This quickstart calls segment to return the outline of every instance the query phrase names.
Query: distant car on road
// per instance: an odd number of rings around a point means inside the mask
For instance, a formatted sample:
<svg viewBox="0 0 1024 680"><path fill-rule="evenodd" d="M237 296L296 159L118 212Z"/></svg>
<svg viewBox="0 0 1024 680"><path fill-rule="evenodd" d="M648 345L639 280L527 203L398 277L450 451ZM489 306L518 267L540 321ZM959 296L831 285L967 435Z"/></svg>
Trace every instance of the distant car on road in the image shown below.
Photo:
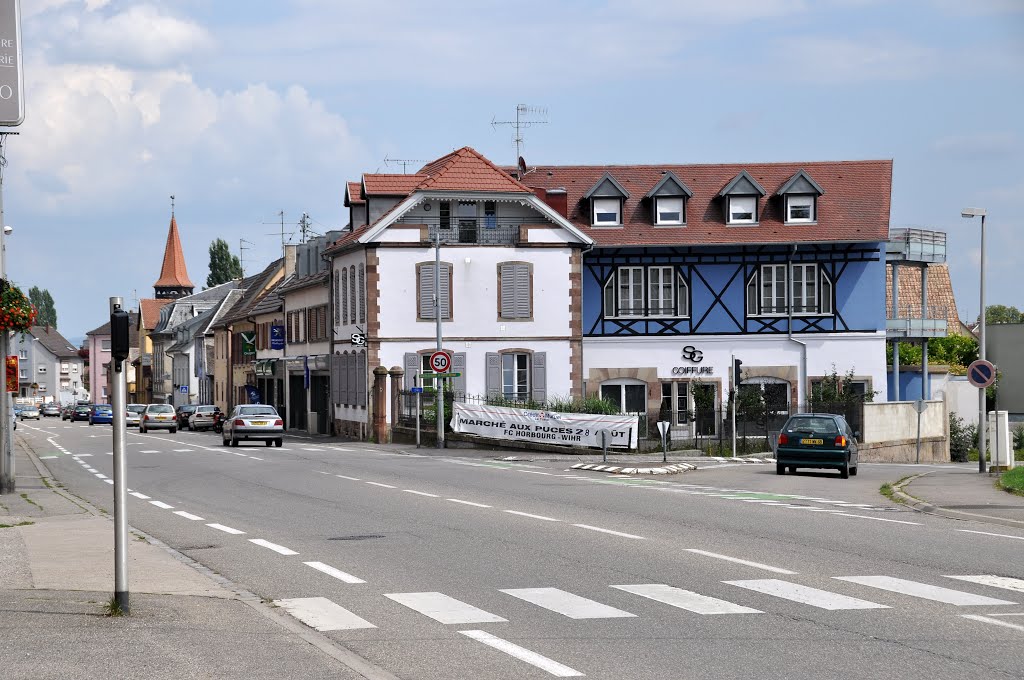
<svg viewBox="0 0 1024 680"><path fill-rule="evenodd" d="M126 427L138 427L141 422L141 415L147 405L143 404L126 404Z"/></svg>
<svg viewBox="0 0 1024 680"><path fill-rule="evenodd" d="M61 414L61 410L60 406L55 403L49 403L44 405L41 411L42 416L47 417L59 417Z"/></svg>
<svg viewBox="0 0 1024 680"><path fill-rule="evenodd" d="M240 405L235 407L231 414L224 422L222 440L223 445L237 446L240 440L251 440L264 441L266 446L275 445L280 448L283 443L284 423L274 407L263 405Z"/></svg>
<svg viewBox="0 0 1024 680"><path fill-rule="evenodd" d="M192 430L199 431L211 429L214 423L214 414L219 412L219 407L212 405L199 405L189 417L188 422L188 428Z"/></svg>
<svg viewBox="0 0 1024 680"><path fill-rule="evenodd" d="M91 413L91 407L87 405L76 405L71 415L71 421L74 422L82 420L87 421L89 420Z"/></svg>
<svg viewBox="0 0 1024 680"><path fill-rule="evenodd" d="M19 414L19 418L22 420L31 419L40 420L40 412L37 407L29 405L22 408Z"/></svg>
<svg viewBox="0 0 1024 680"><path fill-rule="evenodd" d="M97 404L92 407L88 420L90 426L98 423L105 424L112 424L113 414L111 405L107 404Z"/></svg>
<svg viewBox="0 0 1024 680"><path fill-rule="evenodd" d="M196 411L197 406L193 404L184 404L178 406L175 411L175 417L179 428L187 430L189 427L189 417Z"/></svg>
<svg viewBox="0 0 1024 680"><path fill-rule="evenodd" d="M61 419L62 421L70 419L74 413L75 405L69 404L64 406L61 410Z"/></svg>
<svg viewBox="0 0 1024 680"><path fill-rule="evenodd" d="M174 407L169 404L149 404L145 409L141 415L140 432L144 434L153 429L168 429L173 435L177 430L177 420L175 414Z"/></svg>
<svg viewBox="0 0 1024 680"><path fill-rule="evenodd" d="M837 469L843 479L858 473L858 434L853 431L843 416L832 414L800 414L789 417L779 434L776 449L777 474L784 475L787 467L792 474L798 468L814 468Z"/></svg>

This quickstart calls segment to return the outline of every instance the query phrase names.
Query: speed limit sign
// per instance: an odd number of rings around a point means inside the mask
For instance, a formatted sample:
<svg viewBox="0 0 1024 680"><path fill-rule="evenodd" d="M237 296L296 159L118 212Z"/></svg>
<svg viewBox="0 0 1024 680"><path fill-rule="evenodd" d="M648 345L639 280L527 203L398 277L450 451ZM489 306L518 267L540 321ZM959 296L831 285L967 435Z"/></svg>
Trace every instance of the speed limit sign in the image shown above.
<svg viewBox="0 0 1024 680"><path fill-rule="evenodd" d="M451 366L451 358L450 354L444 351L437 351L430 355L430 366L433 371L437 373L447 373Z"/></svg>

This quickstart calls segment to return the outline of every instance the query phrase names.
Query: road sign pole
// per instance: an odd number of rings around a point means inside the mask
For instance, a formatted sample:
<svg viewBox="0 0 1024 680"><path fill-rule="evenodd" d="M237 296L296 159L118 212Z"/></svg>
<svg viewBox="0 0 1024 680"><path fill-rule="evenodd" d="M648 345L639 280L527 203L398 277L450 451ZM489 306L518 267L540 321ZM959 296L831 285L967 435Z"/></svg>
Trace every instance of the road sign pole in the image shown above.
<svg viewBox="0 0 1024 680"><path fill-rule="evenodd" d="M122 297L110 297L111 332L112 404L114 502L115 546L115 587L114 599L119 609L125 614L130 614L128 575L127 544L126 469L125 451L126 435L126 376L123 370L124 357L119 354L123 351L127 355L127 315L122 308Z"/></svg>
<svg viewBox="0 0 1024 680"><path fill-rule="evenodd" d="M421 433L420 429L421 409L421 391L417 391L415 395L416 399L416 448L421 448ZM414 375L414 386L418 386L418 380L416 375Z"/></svg>
<svg viewBox="0 0 1024 680"><path fill-rule="evenodd" d="M438 352L443 351L443 332L441 314L440 291L440 224L435 233L435 261L434 284L434 308L436 324L436 348ZM444 428L445 395L443 379L435 379L435 383L437 398L437 426L436 447L440 449L444 448L445 433Z"/></svg>

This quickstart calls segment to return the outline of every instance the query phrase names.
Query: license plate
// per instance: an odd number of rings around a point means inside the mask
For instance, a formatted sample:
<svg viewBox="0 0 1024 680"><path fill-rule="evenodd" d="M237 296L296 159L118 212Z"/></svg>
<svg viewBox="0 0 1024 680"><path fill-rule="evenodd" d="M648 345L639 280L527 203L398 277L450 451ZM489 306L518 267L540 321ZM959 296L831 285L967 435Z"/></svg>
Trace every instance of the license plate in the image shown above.
<svg viewBox="0 0 1024 680"><path fill-rule="evenodd" d="M822 445L824 440L820 439L801 439L800 442L803 445Z"/></svg>
<svg viewBox="0 0 1024 680"><path fill-rule="evenodd" d="M251 425L258 426L263 426L267 425L267 421L252 421Z"/></svg>
<svg viewBox="0 0 1024 680"><path fill-rule="evenodd" d="M160 420L167 420L168 418L168 416L157 416L157 419Z"/></svg>

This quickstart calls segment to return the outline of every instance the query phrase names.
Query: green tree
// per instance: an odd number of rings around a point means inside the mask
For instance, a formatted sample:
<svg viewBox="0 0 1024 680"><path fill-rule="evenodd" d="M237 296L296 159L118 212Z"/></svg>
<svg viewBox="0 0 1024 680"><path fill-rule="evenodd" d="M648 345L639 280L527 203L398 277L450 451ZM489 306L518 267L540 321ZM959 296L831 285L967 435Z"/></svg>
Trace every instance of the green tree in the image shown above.
<svg viewBox="0 0 1024 680"><path fill-rule="evenodd" d="M971 335L952 335L945 337L932 338L928 340L929 364L940 364L949 366L952 374L962 375L966 373L966 367L972 362L978 358L978 340ZM900 365L920 365L922 361L922 353L920 344L900 342ZM891 365L893 356L892 344L887 344L886 349L887 363Z"/></svg>
<svg viewBox="0 0 1024 680"><path fill-rule="evenodd" d="M32 286L29 290L28 296L31 303L35 306L38 311L37 324L42 326L47 325L55 329L57 328L57 315L53 298L48 289L41 289L36 286Z"/></svg>
<svg viewBox="0 0 1024 680"><path fill-rule="evenodd" d="M210 272L206 281L207 287L212 287L236 279L242 278L242 267L238 257L231 254L227 242L219 238L213 241L209 248L210 263L209 268Z"/></svg>
<svg viewBox="0 0 1024 680"><path fill-rule="evenodd" d="M1024 322L1024 313L1014 306L998 305L990 305L986 307L986 324L993 324L1020 323Z"/></svg>

